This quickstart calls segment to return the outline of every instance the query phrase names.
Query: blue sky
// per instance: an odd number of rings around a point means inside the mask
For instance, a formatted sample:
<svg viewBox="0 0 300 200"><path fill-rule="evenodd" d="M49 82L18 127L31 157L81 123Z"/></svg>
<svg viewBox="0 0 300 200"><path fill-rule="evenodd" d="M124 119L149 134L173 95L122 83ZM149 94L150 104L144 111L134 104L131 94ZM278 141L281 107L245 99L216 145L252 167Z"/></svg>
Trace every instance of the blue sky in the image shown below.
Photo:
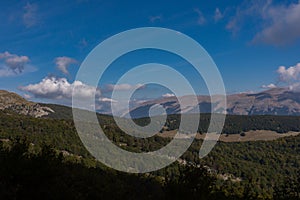
<svg viewBox="0 0 300 200"><path fill-rule="evenodd" d="M176 30L189 36L201 44L211 56L217 65L223 78L227 93L233 93L249 91L258 91L269 88L281 86L289 86L298 82L298 73L300 74L300 54L300 1L294 1L197 1L188 0L184 1L123 1L119 0L101 1L84 0L72 1L11 1L0 1L0 88L16 92L35 101L53 102L64 103L70 96L67 89L63 91L58 91L50 85L54 82L64 82L61 87L68 87L72 85L81 63L93 48L106 39L120 32L139 27L162 27ZM104 92L109 93L109 88L116 83L119 76L135 65L153 61L160 62L178 67L184 65L179 59L165 52L147 50L143 52L137 52L117 60L100 83L102 101L109 100L109 94L105 96ZM188 69L187 63L183 71L196 84L202 85L201 78L199 83L192 70ZM155 93L153 87L147 92L141 92L140 97L147 98L149 91L157 96L171 92L165 89ZM133 82L128 82L127 85L120 85L119 89L134 87ZM279 66L285 66L280 71Z"/></svg>

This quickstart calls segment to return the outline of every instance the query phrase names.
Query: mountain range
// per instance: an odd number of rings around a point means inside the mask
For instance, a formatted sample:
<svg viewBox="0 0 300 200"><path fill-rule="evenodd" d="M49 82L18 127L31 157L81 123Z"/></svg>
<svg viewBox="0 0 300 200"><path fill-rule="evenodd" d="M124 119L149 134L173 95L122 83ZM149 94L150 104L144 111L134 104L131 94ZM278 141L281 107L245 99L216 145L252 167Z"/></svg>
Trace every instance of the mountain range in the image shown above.
<svg viewBox="0 0 300 200"><path fill-rule="evenodd" d="M201 113L208 113L212 110L221 112L232 115L285 115L300 116L300 93L292 91L286 88L275 88L257 93L248 93L232 94L227 96L227 107L226 111L220 111L220 101L211 102L210 96L202 95L197 96L199 104L186 107L181 107L176 97L170 97L146 101L142 103L138 103L128 112L121 113L121 116L126 117L139 118L148 116L150 108L158 104L165 108L166 114L181 114L179 113L187 114L194 113L199 109ZM53 114L53 113L62 111L69 115L72 112L64 106L38 103L28 101L16 93L9 92L4 90L0 90L0 110L16 112L17 113L37 117L41 117ZM189 96L178 97L182 100L188 101ZM109 114L108 108L105 113L100 111L100 113Z"/></svg>
<svg viewBox="0 0 300 200"><path fill-rule="evenodd" d="M215 112L220 112L225 114L236 115L285 115L300 116L300 92L295 92L286 88L274 88L272 89L256 93L244 93L227 95L227 107L226 111L220 110L220 106L221 102L217 99L215 102L211 102L210 96L203 95L197 96L198 100L198 104L193 106L185 107L181 108L177 98L175 97L169 97L145 102L131 109L129 113L124 113L123 116L129 116L136 118L145 117L149 115L149 110L153 105L159 104L165 108L167 114L175 114L184 113L182 114L195 113L198 109L196 108L197 106L201 113L208 113L212 110ZM189 99L189 96L184 96L182 97L178 97L182 100Z"/></svg>

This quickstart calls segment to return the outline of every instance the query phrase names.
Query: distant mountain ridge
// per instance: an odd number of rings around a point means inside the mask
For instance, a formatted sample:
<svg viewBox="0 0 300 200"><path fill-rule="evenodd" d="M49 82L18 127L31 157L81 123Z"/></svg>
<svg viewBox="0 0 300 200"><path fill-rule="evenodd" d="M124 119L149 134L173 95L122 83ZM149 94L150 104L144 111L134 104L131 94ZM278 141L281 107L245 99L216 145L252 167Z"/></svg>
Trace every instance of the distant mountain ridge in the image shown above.
<svg viewBox="0 0 300 200"><path fill-rule="evenodd" d="M125 112L120 116L137 118L148 117L150 108L155 105L158 104L162 105L165 109L167 114L181 114L179 113L187 114L196 113L198 109L202 113L207 113L211 112L211 108L219 113L234 115L283 115L300 116L300 92L295 92L285 88L276 88L256 93L248 93L232 94L227 96L227 111L220 109L220 101L211 102L210 97L206 95L197 96L198 100L198 105L191 105L181 108L176 97L170 97L153 100L151 100L138 104L129 111L131 112ZM52 118L65 118L72 119L72 111L70 107L61 105L37 103L28 101L17 94L3 90L0 90L0 110L16 112L16 113L36 117L44 117L48 116ZM185 101L189 101L189 96L178 97ZM109 114L108 110L105 112L97 111L101 114Z"/></svg>
<svg viewBox="0 0 300 200"><path fill-rule="evenodd" d="M276 88L265 91L256 93L246 93L227 95L227 110L220 110L220 101L211 102L210 97L203 95L197 96L199 104L189 107L181 108L179 103L176 97L171 97L154 100L145 102L131 109L129 113L124 113L123 116L129 117L129 115L134 118L147 117L150 108L156 104L162 105L166 110L167 114L177 114L182 113L187 114L196 112L197 105L201 113L206 113L211 112L211 109L220 113L235 115L285 115L300 116L300 93L292 91L286 88ZM178 98L184 99L184 98L188 99L188 96L180 97Z"/></svg>

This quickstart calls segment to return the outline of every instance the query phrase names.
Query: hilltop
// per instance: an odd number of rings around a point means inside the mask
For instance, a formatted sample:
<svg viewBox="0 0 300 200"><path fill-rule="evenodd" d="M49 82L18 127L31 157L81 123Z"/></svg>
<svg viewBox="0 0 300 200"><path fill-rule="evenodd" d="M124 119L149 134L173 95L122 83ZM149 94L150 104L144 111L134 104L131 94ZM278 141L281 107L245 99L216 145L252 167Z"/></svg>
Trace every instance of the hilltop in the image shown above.
<svg viewBox="0 0 300 200"><path fill-rule="evenodd" d="M26 115L34 117L40 117L48 115L54 112L51 108L45 106L41 106L40 104L28 101L22 97L15 93L9 92L4 90L0 90L0 110L7 112L12 112L24 115Z"/></svg>

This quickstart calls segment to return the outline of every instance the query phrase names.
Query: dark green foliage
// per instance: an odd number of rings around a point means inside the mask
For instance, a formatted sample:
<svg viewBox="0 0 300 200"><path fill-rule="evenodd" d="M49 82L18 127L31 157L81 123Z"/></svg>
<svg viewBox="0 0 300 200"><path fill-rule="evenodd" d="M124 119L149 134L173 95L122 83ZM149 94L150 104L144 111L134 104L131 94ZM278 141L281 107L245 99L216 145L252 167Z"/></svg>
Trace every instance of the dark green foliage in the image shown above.
<svg viewBox="0 0 300 200"><path fill-rule="evenodd" d="M255 116L245 116L231 115L227 115L226 118L223 130L222 132L226 134L239 134L243 132L246 132L250 130L268 130L275 131L279 133L285 133L291 131L300 131L300 116L269 116L265 115ZM179 128L180 120L180 115L170 115L167 119L166 125L168 126L169 130L174 130ZM207 131L210 120L210 114L201 114L200 120L200 124L198 130L199 133L206 133ZM186 115L191 118L191 123L193 120L193 115Z"/></svg>
<svg viewBox="0 0 300 200"><path fill-rule="evenodd" d="M227 117L226 115L226 120L225 125L223 131L225 133L236 133L245 132L251 130L268 130L275 131L279 133L285 133L291 131L300 131L300 117L298 116L246 116L228 115Z"/></svg>
<svg viewBox="0 0 300 200"><path fill-rule="evenodd" d="M217 196L220 200L221 195L225 200L225 195L223 194L215 195L217 194L212 192L215 185L216 177L210 175L206 169L202 166L197 168L193 167L187 167L183 168L181 172L179 173L178 177L168 180L166 190L167 195L169 199L216 199Z"/></svg>
<svg viewBox="0 0 300 200"><path fill-rule="evenodd" d="M276 185L274 191L274 195L273 195L275 200L287 199L294 200L299 200L300 198L300 169L298 169L296 177L285 177L281 183Z"/></svg>
<svg viewBox="0 0 300 200"><path fill-rule="evenodd" d="M40 104L43 106L51 108L54 112L55 113L51 113L48 115L43 117L46 118L63 119L71 119L73 118L72 109L72 108L66 106L54 104Z"/></svg>
<svg viewBox="0 0 300 200"><path fill-rule="evenodd" d="M197 139L182 157L189 165L175 163L164 169L145 175L133 175L122 173L106 168L100 163L96 162L83 146L77 134L71 119L65 119L69 114L67 109L60 117L39 119L10 113L0 113L0 138L5 140L0 148L0 199L22 199L26 198L37 199L94 199L180 199L184 198L193 199L299 199L300 136L283 138L274 141L262 142L225 143L219 142L208 156L200 161L198 154L202 141ZM230 133L241 133L248 130L256 129L277 130L285 132L293 130L297 132L299 117L247 116L228 116L224 130ZM122 132L115 124L111 116L98 115L101 126L106 134L114 143L127 150L137 152L144 152L156 150L169 143L171 139L155 136L145 139L137 139ZM170 115L167 124L169 130L175 129L180 119L178 115ZM201 119L204 125L209 123L209 115L203 115ZM141 124L147 124L147 119L136 119ZM231 175L231 179L225 180L221 177ZM69 152L71 156L64 156L63 151Z"/></svg>
<svg viewBox="0 0 300 200"><path fill-rule="evenodd" d="M179 197L204 197L201 199L207 199L211 194L211 187L215 179L202 168L195 169L182 167L182 171L178 175L178 179L172 179L164 184L154 176L148 175L142 175L128 174L98 167L89 167L82 163L67 162L62 154L57 154L55 150L49 146L43 146L42 151L38 154L32 154L28 153L29 143L25 141L16 140L9 150L0 145L0 198L8 200L11 199L157 199L176 199ZM178 196L175 196L175 191Z"/></svg>
<svg viewBox="0 0 300 200"><path fill-rule="evenodd" d="M161 199L163 196L163 189L161 185L152 178L145 178L133 175L116 172L108 169L104 170L100 168L90 168L80 163L64 162L64 158L61 154L57 155L55 151L50 146L44 146L41 152L37 155L33 155L27 152L29 143L17 142L12 147L10 151L0 148L0 198L4 199L85 199Z"/></svg>
<svg viewBox="0 0 300 200"><path fill-rule="evenodd" d="M268 130L275 131L279 133L284 133L290 131L300 131L300 116L285 116L263 115L255 115L251 116L239 115L227 115L226 118L223 130L223 133L228 134L238 134L242 132L246 132L250 130ZM69 107L59 105L49 104L43 104L48 107L56 111L48 116L44 116L47 118L64 119L72 119L72 109ZM168 128L168 130L174 130L179 128L181 114L175 114L173 115L168 115L167 118L166 125ZM200 117L200 121L198 131L200 133L206 133L207 131L210 120L210 114L201 113ZM112 116L98 114L101 124L106 124L111 125L115 124ZM133 119L136 123L142 126L146 125L150 122L150 118L141 118L139 119ZM192 123L194 118L192 114L188 114L187 117L190 117Z"/></svg>
<svg viewBox="0 0 300 200"><path fill-rule="evenodd" d="M229 186L226 182L219 182L218 186L222 188L226 191L234 190L240 187L239 191L244 191L243 193L244 198L263 199L272 198L275 186L281 189L285 189L294 191L294 186L282 182L282 180L290 179L289 183L296 183L297 177L299 177L299 172L297 173L300 167L300 136L295 137L291 136L273 141L241 142L229 143L219 142L209 154L208 156L201 160L198 159L198 154L202 141L200 140L196 140L189 149L181 158L204 164L208 166L219 174L229 174L242 179L234 184L231 181ZM290 194L293 192L282 192L286 194ZM232 192L228 192L229 195Z"/></svg>
<svg viewBox="0 0 300 200"><path fill-rule="evenodd" d="M227 134L238 134L252 130L268 130L275 131L278 133L285 133L291 131L300 131L300 116L247 116L227 115L225 121L222 133ZM165 126L168 128L164 130L175 130L179 129L181 115L169 115L166 122ZM201 114L198 131L200 133L206 133L210 122L210 114ZM133 120L139 125L144 126L149 123L149 118L142 118ZM110 125L114 125L114 120L109 120L110 116L99 115L99 119L107 121L111 121ZM189 120L192 124L195 118L191 113L190 115L186 115L186 118L191 120ZM181 130L187 132L190 130Z"/></svg>
<svg viewBox="0 0 300 200"><path fill-rule="evenodd" d="M0 138L9 139L13 139L17 137L22 137L26 136L29 141L34 144L37 145L47 144L61 150L66 150L71 152L77 154L85 156L89 156L89 154L82 144L77 134L74 126L72 120L43 119L36 118L20 115L8 115L4 113L0 112Z"/></svg>

